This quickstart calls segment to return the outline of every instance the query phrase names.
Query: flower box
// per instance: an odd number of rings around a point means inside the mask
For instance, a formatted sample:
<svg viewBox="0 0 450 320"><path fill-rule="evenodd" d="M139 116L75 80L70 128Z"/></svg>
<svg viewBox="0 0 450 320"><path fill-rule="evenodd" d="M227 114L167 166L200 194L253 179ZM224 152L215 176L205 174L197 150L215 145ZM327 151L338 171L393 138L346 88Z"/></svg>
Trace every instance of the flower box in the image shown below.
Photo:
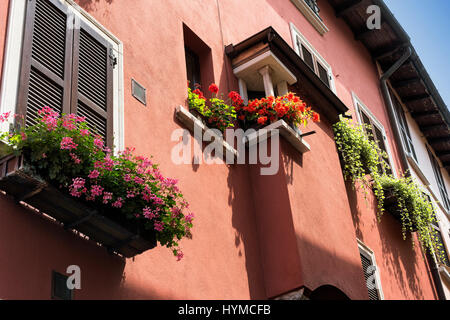
<svg viewBox="0 0 450 320"><path fill-rule="evenodd" d="M194 133L196 130L203 135L209 129L203 121L197 117L187 109L180 105L176 108L175 112L177 119L185 125L187 129ZM212 137L214 141L218 141L223 147L223 154L225 155L230 152L236 159L238 156L238 151L222 138L224 137L213 132L212 133Z"/></svg>
<svg viewBox="0 0 450 320"><path fill-rule="evenodd" d="M401 211L398 205L398 200L394 193L391 189L388 189L384 190L385 197L384 202L384 209L392 215L400 222L402 222L401 217ZM415 221L412 221L412 232L416 232L418 229L418 227Z"/></svg>
<svg viewBox="0 0 450 320"><path fill-rule="evenodd" d="M134 225L120 214L112 209L94 208L46 183L39 177L33 174L24 163L23 158L11 155L0 159L0 189L4 191L18 202L22 201L63 224L64 228L78 231L98 243L107 248L109 252L114 252L126 257L132 257L156 246L156 236L153 230L144 230L142 226Z"/></svg>
<svg viewBox="0 0 450 320"><path fill-rule="evenodd" d="M308 143L303 139L298 131L294 129L283 120L279 120L277 121L256 131L257 132L250 133L245 136L246 141L249 147L253 146L262 141L272 136L275 129L279 130L279 134L283 137L297 150L301 153L305 153L310 151L310 147ZM261 129L262 129L268 130L266 135Z"/></svg>

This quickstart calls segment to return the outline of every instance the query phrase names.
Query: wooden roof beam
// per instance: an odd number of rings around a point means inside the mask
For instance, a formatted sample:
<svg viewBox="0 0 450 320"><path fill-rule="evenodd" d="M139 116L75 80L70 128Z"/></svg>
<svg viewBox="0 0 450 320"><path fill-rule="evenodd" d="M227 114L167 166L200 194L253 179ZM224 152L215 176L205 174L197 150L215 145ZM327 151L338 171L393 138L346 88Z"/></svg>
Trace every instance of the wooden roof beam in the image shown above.
<svg viewBox="0 0 450 320"><path fill-rule="evenodd" d="M426 99L432 97L428 94L419 94L421 95L416 95L402 98L402 101L405 103L417 101Z"/></svg>
<svg viewBox="0 0 450 320"><path fill-rule="evenodd" d="M363 0L354 0L344 5L337 7L335 10L336 17L340 18L341 17L359 5L362 1Z"/></svg>
<svg viewBox="0 0 450 320"><path fill-rule="evenodd" d="M449 135L445 137L428 138L427 139L430 144L435 144L447 142L450 142L450 135Z"/></svg>
<svg viewBox="0 0 450 320"><path fill-rule="evenodd" d="M413 84L420 82L420 78L418 77L414 77L412 78L403 80L399 80L394 82L391 82L392 86L396 88L408 86L408 85Z"/></svg>

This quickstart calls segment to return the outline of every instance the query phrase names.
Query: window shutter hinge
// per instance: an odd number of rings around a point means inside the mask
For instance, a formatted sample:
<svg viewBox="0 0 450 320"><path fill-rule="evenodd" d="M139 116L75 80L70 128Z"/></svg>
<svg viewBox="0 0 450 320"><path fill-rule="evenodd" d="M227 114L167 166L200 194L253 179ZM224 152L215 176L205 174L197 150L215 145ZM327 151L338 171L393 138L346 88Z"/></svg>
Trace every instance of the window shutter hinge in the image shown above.
<svg viewBox="0 0 450 320"><path fill-rule="evenodd" d="M109 56L111 63L111 65L114 69L117 64L117 58L114 53L114 51L111 47L110 49Z"/></svg>

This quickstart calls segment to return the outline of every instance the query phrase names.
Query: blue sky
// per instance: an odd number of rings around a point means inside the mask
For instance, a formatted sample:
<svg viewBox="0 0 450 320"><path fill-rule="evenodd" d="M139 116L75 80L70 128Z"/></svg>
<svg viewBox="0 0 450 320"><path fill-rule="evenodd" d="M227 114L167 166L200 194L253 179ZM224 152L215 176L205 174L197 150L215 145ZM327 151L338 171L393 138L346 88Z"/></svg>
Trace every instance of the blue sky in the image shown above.
<svg viewBox="0 0 450 320"><path fill-rule="evenodd" d="M409 34L412 43L425 67L448 108L450 105L450 44L450 0L384 0L387 5L405 30Z"/></svg>

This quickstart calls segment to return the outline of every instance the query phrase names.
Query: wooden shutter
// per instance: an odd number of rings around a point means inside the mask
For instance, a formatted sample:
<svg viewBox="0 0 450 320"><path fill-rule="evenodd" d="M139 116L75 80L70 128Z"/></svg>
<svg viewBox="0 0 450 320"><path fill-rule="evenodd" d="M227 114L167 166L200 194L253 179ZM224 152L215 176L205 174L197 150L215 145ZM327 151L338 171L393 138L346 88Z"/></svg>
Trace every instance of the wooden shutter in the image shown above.
<svg viewBox="0 0 450 320"><path fill-rule="evenodd" d="M318 69L319 77L327 86L328 87L330 87L329 77L327 69L322 66L318 61L317 64Z"/></svg>
<svg viewBox="0 0 450 320"><path fill-rule="evenodd" d="M314 63L312 54L301 42L299 37L297 35L297 44L299 49L302 53L303 57L303 59L308 66L314 71Z"/></svg>
<svg viewBox="0 0 450 320"><path fill-rule="evenodd" d="M23 47L17 113L25 115L26 125L30 125L36 123L37 111L44 106L49 106L59 112L68 112L70 108L70 101L72 49L73 34L71 30L73 25L73 14L68 11L67 7L54 0L27 0L26 20Z"/></svg>
<svg viewBox="0 0 450 320"><path fill-rule="evenodd" d="M427 146L427 151L431 162L438 188L442 199L442 203L447 210L450 210L450 202L443 178L441 173L439 164L432 153L431 152Z"/></svg>
<svg viewBox="0 0 450 320"><path fill-rule="evenodd" d="M404 112L400 104L397 99L393 94L391 91L391 96L393 97L393 101L394 107L396 111L397 116L399 125L401 130L402 136L407 153L411 155L418 162L414 147L409 129Z"/></svg>
<svg viewBox="0 0 450 320"><path fill-rule="evenodd" d="M88 125L91 129L102 137L108 146L112 147L113 143L113 70L114 66L112 46L107 40L102 37L86 23L75 16L74 31L72 93L71 112L86 118Z"/></svg>
<svg viewBox="0 0 450 320"><path fill-rule="evenodd" d="M367 285L367 281L370 276L373 276L373 274L369 274L367 271L369 267L373 264L371 260L363 254L361 252L360 257L361 259L364 276L365 281L368 291L370 300L380 300L379 294L377 289L375 288L371 288Z"/></svg>
<svg viewBox="0 0 450 320"><path fill-rule="evenodd" d="M370 126L371 130L368 130L368 128L363 128L368 134L368 138L376 143L379 147L381 151L387 152L386 143L385 145L384 137L383 133L371 119L370 117L366 115L359 103L358 106L359 112L363 123ZM385 173L388 174L392 174L392 170L390 164L389 159L386 159L380 156L381 160L385 162L388 166L388 167ZM380 173L384 172L382 165L378 165L378 169Z"/></svg>

